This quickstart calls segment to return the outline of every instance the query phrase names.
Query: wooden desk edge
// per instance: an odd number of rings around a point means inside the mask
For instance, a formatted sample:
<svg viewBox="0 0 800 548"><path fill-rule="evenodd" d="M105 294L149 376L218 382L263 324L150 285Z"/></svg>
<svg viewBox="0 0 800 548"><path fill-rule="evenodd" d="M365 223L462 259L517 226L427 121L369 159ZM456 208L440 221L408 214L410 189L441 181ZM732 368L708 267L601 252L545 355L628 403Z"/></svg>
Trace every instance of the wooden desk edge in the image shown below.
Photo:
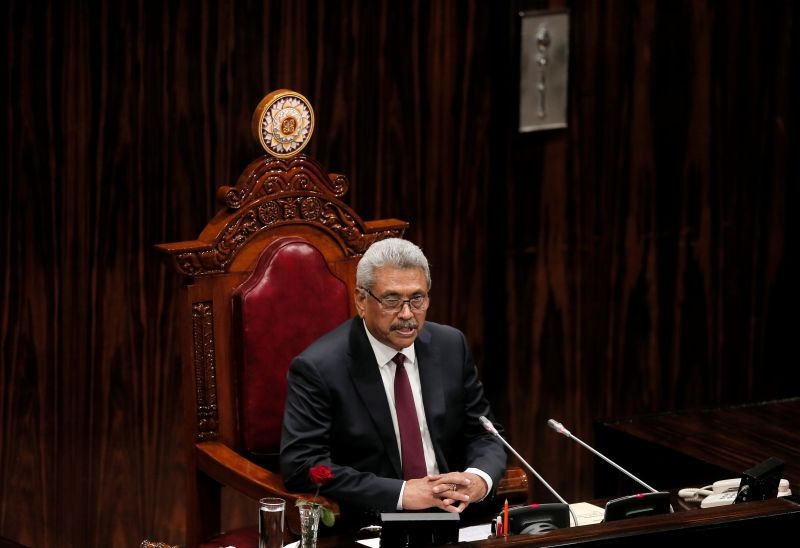
<svg viewBox="0 0 800 548"><path fill-rule="evenodd" d="M524 535L498 539L490 539L461 544L465 546L527 545L537 546L562 545L592 540L608 540L616 538L699 527L716 524L732 523L755 518L788 515L794 515L800 524L800 505L784 497L762 501L704 509L679 511L669 514L644 517L556 530L538 535Z"/></svg>

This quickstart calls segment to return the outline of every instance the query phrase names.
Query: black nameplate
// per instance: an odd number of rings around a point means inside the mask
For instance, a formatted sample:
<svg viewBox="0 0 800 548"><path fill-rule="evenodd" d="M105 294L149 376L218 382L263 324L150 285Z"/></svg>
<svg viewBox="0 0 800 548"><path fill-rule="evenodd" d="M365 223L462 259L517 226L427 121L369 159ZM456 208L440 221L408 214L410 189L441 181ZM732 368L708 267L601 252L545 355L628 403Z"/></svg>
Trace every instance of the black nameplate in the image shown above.
<svg viewBox="0 0 800 548"><path fill-rule="evenodd" d="M460 515L455 513L441 512L398 512L398 513L381 513L382 526L380 542L381 548L416 547L425 547L458 542Z"/></svg>

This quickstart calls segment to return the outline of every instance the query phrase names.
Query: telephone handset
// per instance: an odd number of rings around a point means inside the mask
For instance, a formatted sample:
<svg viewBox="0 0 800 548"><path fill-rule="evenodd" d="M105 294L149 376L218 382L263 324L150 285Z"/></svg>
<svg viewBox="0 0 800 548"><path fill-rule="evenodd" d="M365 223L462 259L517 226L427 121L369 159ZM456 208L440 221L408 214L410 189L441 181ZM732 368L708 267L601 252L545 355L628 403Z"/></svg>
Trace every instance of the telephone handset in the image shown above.
<svg viewBox="0 0 800 548"><path fill-rule="evenodd" d="M682 498L688 501L701 501L700 508L706 508L724 505L731 504L736 500L741 482L741 478L733 478L731 479L719 480L710 485L699 488L693 488L681 489L678 494ZM788 480L781 479L778 486L778 497L788 496L792 494Z"/></svg>
<svg viewBox="0 0 800 548"><path fill-rule="evenodd" d="M712 494L723 493L729 491L737 491L740 485L741 479L739 478L733 478L731 479L721 480L717 481L712 484ZM788 481L787 486L788 488Z"/></svg>

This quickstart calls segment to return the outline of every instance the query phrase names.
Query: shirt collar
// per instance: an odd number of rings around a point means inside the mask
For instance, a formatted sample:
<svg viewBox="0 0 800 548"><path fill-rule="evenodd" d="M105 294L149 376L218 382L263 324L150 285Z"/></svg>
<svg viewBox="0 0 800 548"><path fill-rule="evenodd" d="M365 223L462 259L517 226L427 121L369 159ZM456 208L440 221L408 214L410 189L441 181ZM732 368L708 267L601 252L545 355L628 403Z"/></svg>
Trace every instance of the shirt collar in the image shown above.
<svg viewBox="0 0 800 548"><path fill-rule="evenodd" d="M373 336L367 327L362 317L362 322L364 322L364 328L377 362L381 366L387 365L398 352L397 350L383 343ZM401 353L406 357L406 361L411 364L415 363L415 348L413 344L399 351Z"/></svg>

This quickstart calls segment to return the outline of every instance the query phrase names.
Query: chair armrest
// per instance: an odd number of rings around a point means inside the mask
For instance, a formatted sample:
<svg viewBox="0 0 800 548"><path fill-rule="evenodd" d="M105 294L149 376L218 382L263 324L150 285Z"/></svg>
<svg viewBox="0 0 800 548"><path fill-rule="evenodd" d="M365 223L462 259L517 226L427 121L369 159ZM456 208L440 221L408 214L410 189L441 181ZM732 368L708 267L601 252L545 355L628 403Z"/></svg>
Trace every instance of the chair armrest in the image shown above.
<svg viewBox="0 0 800 548"><path fill-rule="evenodd" d="M496 494L497 498L505 498L515 502L524 502L528 500L529 496L529 483L528 478L523 469L516 467L508 467L505 474L498 483Z"/></svg>
<svg viewBox="0 0 800 548"><path fill-rule="evenodd" d="M312 499L313 493L293 493L286 490L280 475L255 464L220 442L201 442L194 445L198 469L220 484L225 485L255 500L269 496L275 496L286 500L286 517L290 532L299 536L299 514L294 503L299 499ZM337 518L341 515L338 503L319 495L317 500L332 511Z"/></svg>

